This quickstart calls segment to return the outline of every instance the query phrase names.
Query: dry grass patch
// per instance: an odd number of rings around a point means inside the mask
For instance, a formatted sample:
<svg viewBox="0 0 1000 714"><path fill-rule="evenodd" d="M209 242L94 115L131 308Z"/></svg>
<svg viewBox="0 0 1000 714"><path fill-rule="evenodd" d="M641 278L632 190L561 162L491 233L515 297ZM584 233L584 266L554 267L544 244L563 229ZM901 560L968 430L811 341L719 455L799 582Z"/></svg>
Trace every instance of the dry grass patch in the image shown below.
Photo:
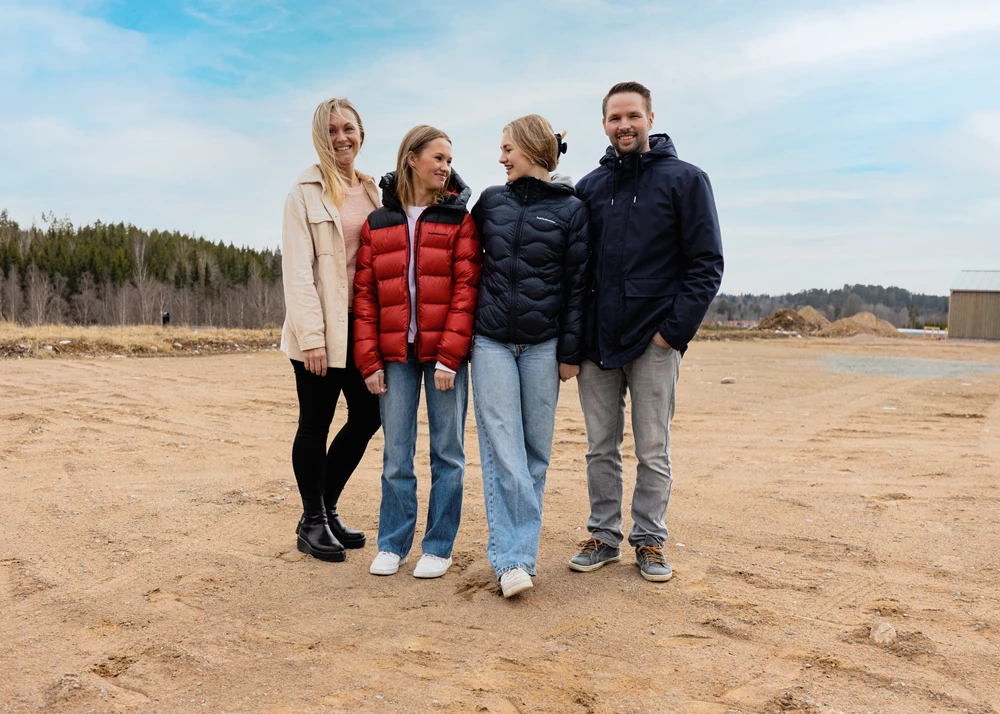
<svg viewBox="0 0 1000 714"><path fill-rule="evenodd" d="M264 329L258 330L238 329L141 326L93 326L89 327L54 325L25 326L0 321L0 357L52 357L64 355L120 356L182 355L218 354L276 349L280 340L280 329Z"/></svg>

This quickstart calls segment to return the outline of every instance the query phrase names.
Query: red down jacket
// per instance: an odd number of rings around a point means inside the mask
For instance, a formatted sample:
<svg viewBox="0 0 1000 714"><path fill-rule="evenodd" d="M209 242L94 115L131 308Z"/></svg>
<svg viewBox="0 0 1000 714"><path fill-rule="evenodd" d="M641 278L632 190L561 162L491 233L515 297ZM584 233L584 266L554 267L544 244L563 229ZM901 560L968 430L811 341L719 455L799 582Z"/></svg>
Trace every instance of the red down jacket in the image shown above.
<svg viewBox="0 0 1000 714"><path fill-rule="evenodd" d="M448 192L442 203L430 206L421 214L416 226L416 293L417 297L415 350L419 362L438 361L455 371L469 354L482 255L477 230L466 208L471 191L456 173L452 172ZM408 286L409 236L406 214L395 192L395 171L382 178L383 206L370 214L362 229L354 286L354 361L365 379L382 368L385 362L406 362L411 299Z"/></svg>

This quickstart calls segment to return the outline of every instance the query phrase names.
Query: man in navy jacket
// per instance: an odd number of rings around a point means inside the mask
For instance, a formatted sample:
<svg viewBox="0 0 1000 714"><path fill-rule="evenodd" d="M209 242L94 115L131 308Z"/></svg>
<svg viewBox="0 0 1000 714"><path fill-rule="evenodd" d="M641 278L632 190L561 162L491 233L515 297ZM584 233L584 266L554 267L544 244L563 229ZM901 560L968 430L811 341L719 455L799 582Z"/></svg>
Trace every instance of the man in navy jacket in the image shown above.
<svg viewBox="0 0 1000 714"><path fill-rule="evenodd" d="M668 533L664 522L672 485L669 427L673 415L680 360L719 289L723 271L721 235L710 181L702 169L679 160L671 140L666 134L648 135L654 120L649 89L634 81L614 85L603 100L603 126L611 144L598 168L578 182L577 193L589 209L594 276L585 319L585 357L577 382L588 435L587 473L591 512L587 525L591 535L570 562L571 569L586 572L621 559L623 474L622 452L626 390L632 400L632 423L638 462L631 512L633 523L629 539L644 578L653 581L668 581L673 573L662 552Z"/></svg>

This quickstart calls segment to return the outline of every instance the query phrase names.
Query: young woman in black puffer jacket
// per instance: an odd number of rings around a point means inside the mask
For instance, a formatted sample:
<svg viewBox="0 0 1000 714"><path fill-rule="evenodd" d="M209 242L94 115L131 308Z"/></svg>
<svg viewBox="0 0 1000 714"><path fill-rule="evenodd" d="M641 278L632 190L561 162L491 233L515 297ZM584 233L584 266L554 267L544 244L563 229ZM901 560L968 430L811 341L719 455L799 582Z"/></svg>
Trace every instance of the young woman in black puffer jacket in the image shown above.
<svg viewBox="0 0 1000 714"><path fill-rule="evenodd" d="M508 183L485 189L472 211L484 252L475 322L471 368L489 534L487 552L506 598L532 587L539 543L544 486L551 450L560 382L577 376L583 356L583 314L589 252L587 208L576 196L569 180L551 174L567 147L541 115L527 115L504 126L500 162L506 169Z"/></svg>

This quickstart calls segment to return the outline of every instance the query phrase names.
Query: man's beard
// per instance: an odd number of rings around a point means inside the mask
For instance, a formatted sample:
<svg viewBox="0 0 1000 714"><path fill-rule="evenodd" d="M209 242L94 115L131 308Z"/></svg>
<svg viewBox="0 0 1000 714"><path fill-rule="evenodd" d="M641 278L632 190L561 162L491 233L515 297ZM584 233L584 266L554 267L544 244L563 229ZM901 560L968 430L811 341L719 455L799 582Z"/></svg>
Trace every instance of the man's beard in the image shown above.
<svg viewBox="0 0 1000 714"><path fill-rule="evenodd" d="M647 135L632 131L622 134L622 136L634 136L633 144L628 148L622 148L620 141L619 134L616 134L612 142L613 147L618 154L637 153L642 153L647 140Z"/></svg>

